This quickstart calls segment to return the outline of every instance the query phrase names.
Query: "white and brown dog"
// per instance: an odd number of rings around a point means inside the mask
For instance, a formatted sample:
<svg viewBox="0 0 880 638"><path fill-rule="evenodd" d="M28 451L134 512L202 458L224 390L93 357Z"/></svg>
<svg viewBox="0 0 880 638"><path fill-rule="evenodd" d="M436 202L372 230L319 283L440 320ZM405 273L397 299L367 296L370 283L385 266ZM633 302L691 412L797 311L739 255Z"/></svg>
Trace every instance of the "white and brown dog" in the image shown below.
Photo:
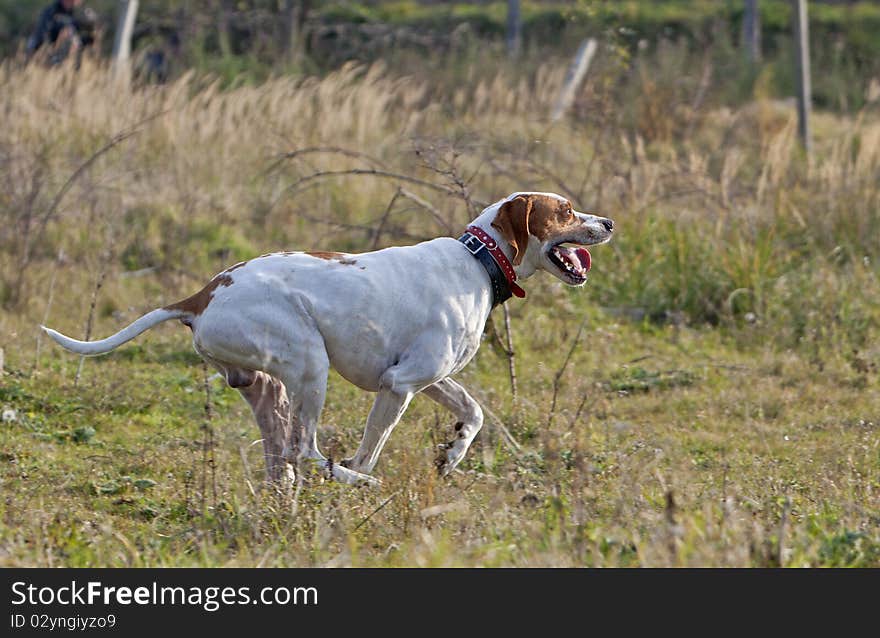
<svg viewBox="0 0 880 638"><path fill-rule="evenodd" d="M446 475L460 463L484 421L480 406L453 377L477 352L488 316L494 305L514 294L524 295L515 282L544 269L572 287L585 284L592 260L585 246L603 243L612 238L612 220L574 211L568 199L552 193L515 193L483 210L460 240L444 237L405 247L392 247L368 253L286 252L269 254L233 266L215 276L201 291L183 301L149 312L113 336L100 341L82 342L43 328L58 344L80 355L97 355L109 352L161 322L176 318L192 329L195 351L222 372L230 386L237 388L251 406L262 435L269 480L292 474L291 462L313 460L343 483L376 482L370 475L382 449L415 393L421 392L450 410L457 418L455 440L446 446L441 471ZM331 463L319 452L316 435L331 365L349 382L377 394L358 451L340 464Z"/></svg>

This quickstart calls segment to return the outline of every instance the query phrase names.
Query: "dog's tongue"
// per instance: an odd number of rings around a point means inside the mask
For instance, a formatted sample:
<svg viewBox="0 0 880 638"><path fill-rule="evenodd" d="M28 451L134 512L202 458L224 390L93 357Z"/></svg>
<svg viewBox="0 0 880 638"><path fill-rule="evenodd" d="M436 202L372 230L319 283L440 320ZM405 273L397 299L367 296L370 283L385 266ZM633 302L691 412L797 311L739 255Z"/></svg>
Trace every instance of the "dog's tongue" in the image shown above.
<svg viewBox="0 0 880 638"><path fill-rule="evenodd" d="M584 272L590 271L591 265L591 255L586 248L579 247L573 251L575 255L579 261Z"/></svg>

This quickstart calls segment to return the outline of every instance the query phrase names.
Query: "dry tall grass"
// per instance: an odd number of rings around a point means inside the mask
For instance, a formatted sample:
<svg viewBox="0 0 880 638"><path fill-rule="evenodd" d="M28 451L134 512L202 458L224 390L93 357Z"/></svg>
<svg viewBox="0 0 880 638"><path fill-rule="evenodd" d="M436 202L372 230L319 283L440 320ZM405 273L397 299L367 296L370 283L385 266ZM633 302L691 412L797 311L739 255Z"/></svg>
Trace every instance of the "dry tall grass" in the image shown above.
<svg viewBox="0 0 880 638"><path fill-rule="evenodd" d="M604 70L584 95L582 108L595 107L586 121L549 126L547 117L563 75L558 65L546 65L530 78L515 78L511 72L474 79L451 95L438 95L427 79L399 78L380 68L347 67L324 78L279 78L261 86L244 86L221 93L216 83L188 75L169 85L124 89L99 67L62 71L3 69L2 107L7 124L0 133L4 182L2 251L4 304L33 301L35 282L25 284L61 250L75 262L108 247L127 256L127 266L189 270L205 276L217 263L200 262L206 252L188 244L241 253L281 247L325 245L328 232L342 248L361 248L402 180L374 175L310 177L329 170L378 169L440 184L458 192L484 202L521 187L556 190L621 221L629 238L663 233L680 251L672 256L664 242L640 245L640 254L659 246L672 272L653 266L658 276L688 277L689 251L704 252L717 276L718 291L700 307L693 284L673 283L678 292L652 290L661 283L616 281L602 291L608 302L687 311L697 320L717 320L724 311L722 295L746 288L759 312L763 287L786 272L796 244L807 243L818 260L839 247L854 263L873 253L880 166L880 125L873 116L846 121L819 115L816 158L808 164L797 150L792 110L763 101L735 113L720 108L700 115L700 123L686 140L654 139L657 131L642 131L611 101L612 89L602 91ZM392 210L390 235L424 237L456 231L472 215L461 201L411 183L406 186L432 200L436 216ZM675 121L674 104L653 105ZM616 264L627 281L632 267ZM294 159L277 160L289 151L301 151ZM96 242L95 230L113 237ZM631 298L617 300L621 286Z"/></svg>

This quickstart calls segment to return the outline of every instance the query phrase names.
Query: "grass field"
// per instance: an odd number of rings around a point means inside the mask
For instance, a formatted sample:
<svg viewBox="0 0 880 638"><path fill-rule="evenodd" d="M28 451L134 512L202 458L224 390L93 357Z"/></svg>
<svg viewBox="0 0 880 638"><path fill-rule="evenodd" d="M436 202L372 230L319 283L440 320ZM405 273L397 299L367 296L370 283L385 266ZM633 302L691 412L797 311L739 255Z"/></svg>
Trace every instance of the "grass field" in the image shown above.
<svg viewBox="0 0 880 638"><path fill-rule="evenodd" d="M0 107L9 125L0 128L0 340L6 368L0 380L1 565L422 566L880 566L880 128L875 101L854 117L816 114L816 152L810 161L798 150L791 107L761 97L736 111L694 97L700 78L665 82L677 70L674 47L650 69L603 53L569 119L553 123L548 119L565 67L549 62L524 78L505 66L474 72L451 91L446 82L396 75L388 69L349 67L323 78L280 79L224 91L192 75L163 87L120 88L102 68L50 72L6 66L0 72ZM240 259L278 249L364 250L459 232L484 202L527 189L556 191L616 221L614 242L596 249L590 283L575 291L541 274L527 282L528 299L509 302L518 394L512 395L507 356L489 340L459 378L487 408L487 424L458 473L443 481L432 470L436 444L449 439L453 418L417 397L376 467L382 488L354 489L314 478L294 495L262 488L262 451L247 405L202 367L182 326L165 324L106 357L81 362L38 336L40 322L75 336L105 337L144 312L196 291L213 274ZM322 449L338 460L356 448L372 398L333 375L320 432ZM503 314L496 309L493 324L505 339Z"/></svg>

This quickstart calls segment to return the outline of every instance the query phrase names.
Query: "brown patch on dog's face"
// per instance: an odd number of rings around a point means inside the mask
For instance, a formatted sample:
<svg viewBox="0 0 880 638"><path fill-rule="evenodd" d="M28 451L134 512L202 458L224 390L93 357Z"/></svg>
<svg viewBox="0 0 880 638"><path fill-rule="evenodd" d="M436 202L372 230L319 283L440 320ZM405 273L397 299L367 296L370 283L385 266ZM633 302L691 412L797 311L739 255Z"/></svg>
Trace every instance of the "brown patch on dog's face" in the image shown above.
<svg viewBox="0 0 880 638"><path fill-rule="evenodd" d="M163 308L169 311L183 311L195 317L200 316L210 303L216 289L221 286L230 286L233 282L232 277L226 273L244 264L242 263L232 267L232 268L216 276L201 290L188 298ZM191 326L190 322L185 318L180 320L186 325Z"/></svg>
<svg viewBox="0 0 880 638"><path fill-rule="evenodd" d="M531 214L529 220L529 232L535 236L539 241L544 242L551 238L561 236L581 226L582 223L575 214L569 201L545 195L530 195L533 202Z"/></svg>
<svg viewBox="0 0 880 638"><path fill-rule="evenodd" d="M581 224L574 212L569 201L542 194L519 195L501 206L492 225L514 249L513 264L518 266L522 261L529 242L528 237L530 233L542 242L576 228Z"/></svg>

